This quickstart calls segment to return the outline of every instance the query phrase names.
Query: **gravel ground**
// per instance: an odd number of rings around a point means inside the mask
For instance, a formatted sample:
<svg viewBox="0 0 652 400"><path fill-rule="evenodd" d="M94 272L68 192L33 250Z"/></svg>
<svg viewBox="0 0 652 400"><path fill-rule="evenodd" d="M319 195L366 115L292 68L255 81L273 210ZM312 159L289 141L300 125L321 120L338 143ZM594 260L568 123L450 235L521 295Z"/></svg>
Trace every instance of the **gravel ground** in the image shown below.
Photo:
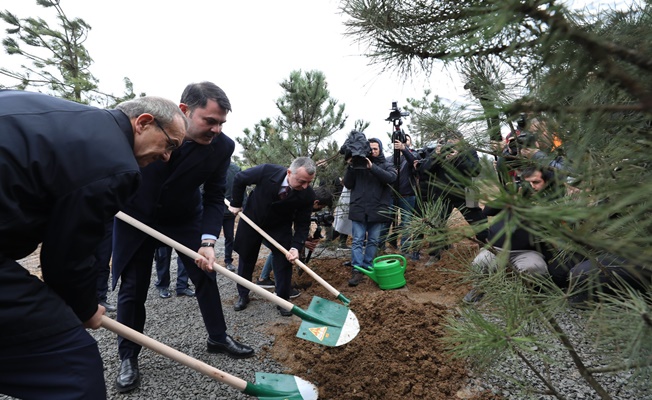
<svg viewBox="0 0 652 400"><path fill-rule="evenodd" d="M144 334L222 371L255 384L255 372L283 373L282 366L274 361L267 353L267 349L272 345L274 338L269 329L277 324L284 324L297 317L285 318L280 316L274 304L252 295L252 301L246 310L239 312L233 311L233 304L237 297L236 284L218 273L218 281L229 335L240 341L253 347L257 354L251 359L235 360L221 354L210 354L206 352L207 334L195 298L176 297L173 282L171 286L173 297L161 300L154 285L156 278L154 272L146 305L148 313ZM123 394L116 392L114 384L120 365L117 350L116 334L102 329L91 333L97 339L104 363L108 398L126 400L149 399L248 399L252 398L231 387L147 349L143 349L138 359L141 373L141 384L139 389ZM171 267L172 281L176 279L176 253L174 253ZM110 295L110 302L116 304L117 290ZM218 250L217 259L220 264L223 260L223 254Z"/></svg>
<svg viewBox="0 0 652 400"><path fill-rule="evenodd" d="M601 398L584 380L575 366L567 350L556 340L550 338L543 348L532 347L532 354L525 354L539 373L551 381L554 387L565 399L600 400ZM524 399L554 399L553 395L544 395L548 390L531 369L521 360L513 355L484 373L477 374L471 386L476 390L488 390L507 399L519 400ZM623 372L593 375L596 380L614 400L652 400L652 383L649 376L634 374L631 370ZM585 326L588 315L569 307L564 314L556 317L560 327L567 333L569 338L585 365L592 367L609 365L585 334ZM555 366L545 362L546 357L555 361ZM538 330L534 329L530 334L534 336ZM526 385L519 384L524 381Z"/></svg>
<svg viewBox="0 0 652 400"><path fill-rule="evenodd" d="M295 316L285 318L280 316L274 304L252 293L252 301L247 309L241 312L234 312L232 307L237 295L234 282L218 274L218 280L229 334L238 340L253 347L257 353L252 359L234 360L224 355L206 353L207 335L195 299L173 295L170 299L160 299L154 286L155 276L153 267L152 282L146 305L148 313L145 334L233 376L255 383L255 373L283 373L283 367L268 354L274 340L273 330L299 318ZM207 377L189 368L144 348L139 358L141 377L140 388L125 394L119 394L115 389L114 384L120 363L118 358L116 335L104 329L90 332L97 340L104 363L108 398L124 400L147 399L252 399L237 390ZM477 390L485 389L510 400L533 399L552 399L552 396L524 392L517 383L509 382L504 376L526 376L529 383L536 382L533 375L519 360L509 359L485 374L473 374L469 387L471 396ZM536 350L558 360L563 360L561 364L544 372L550 376L556 387L568 399L600 399L593 390L586 385L575 369L566 351L553 343L551 348ZM622 374L597 376L600 382L616 400L652 400L651 384L647 377L633 377L631 373ZM599 365L599 355L595 354L588 341L583 339L583 316L571 309L559 319L560 324L568 333L590 365ZM219 263L223 262L222 238L216 247L217 259ZM174 253L171 268L173 283L176 278L176 253ZM109 293L109 301L115 305L118 291ZM545 370L545 365L539 361L535 363L540 370ZM262 248L260 257L266 257L268 250ZM631 380L638 382L638 388L632 388ZM0 400L6 400L11 398L0 395ZM109 313L109 317L115 318L115 313Z"/></svg>
<svg viewBox="0 0 652 400"><path fill-rule="evenodd" d="M275 339L270 329L281 324L286 324L299 317L281 317L275 305L252 293L252 301L246 310L239 312L233 311L233 303L237 297L236 284L218 273L218 280L227 327L227 333L238 340L253 347L256 353L254 357L242 360L235 360L221 354L209 354L206 350L207 334L195 298L177 297L173 289L175 283L171 284L172 298L161 299L154 285L156 279L154 267L151 282L146 305L148 315L144 333L150 337L233 376L255 384L255 373L283 373L283 367L269 356L268 351ZM104 364L108 399L132 400L143 399L227 399L232 400L252 398L231 387L147 349L143 349L139 357L141 376L140 388L125 394L117 393L114 384L120 365L115 334L105 329L89 332L96 338ZM216 247L217 262L223 264L223 238ZM176 252L174 252L171 267L171 280L176 283ZM117 304L117 290L109 293L108 299L111 304ZM12 399L8 396L0 395L1 400ZM269 251L262 249L261 258ZM115 313L106 313L115 320Z"/></svg>

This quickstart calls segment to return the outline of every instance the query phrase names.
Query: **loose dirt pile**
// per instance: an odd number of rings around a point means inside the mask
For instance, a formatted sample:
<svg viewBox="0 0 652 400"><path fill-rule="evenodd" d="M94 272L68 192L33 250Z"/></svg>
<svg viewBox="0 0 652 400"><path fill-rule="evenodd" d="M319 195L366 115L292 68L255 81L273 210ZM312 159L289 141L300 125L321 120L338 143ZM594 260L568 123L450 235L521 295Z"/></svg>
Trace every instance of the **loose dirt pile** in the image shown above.
<svg viewBox="0 0 652 400"><path fill-rule="evenodd" d="M405 288L383 291L369 277L357 287L348 287L347 282L351 275L351 269L342 265L346 258L315 258L309 262L309 267L352 301L350 307L359 320L361 329L357 337L348 344L338 347L319 346L307 341L298 340L294 337L300 321L284 327L276 327L276 341L271 353L292 373L314 383L320 388L320 398L333 400L342 399L454 399L459 398L488 399L496 398L489 393L476 393L470 387L471 379L463 361L452 360L439 340L445 334L442 326L447 316L454 316L457 305L470 287L460 282L459 272L478 250L472 243L461 243L446 253L440 261L433 266L426 267L427 254L419 261L409 260L405 275L407 283ZM298 280L299 285L308 286L303 295L293 302L306 310L314 295L337 302L333 296L304 273Z"/></svg>

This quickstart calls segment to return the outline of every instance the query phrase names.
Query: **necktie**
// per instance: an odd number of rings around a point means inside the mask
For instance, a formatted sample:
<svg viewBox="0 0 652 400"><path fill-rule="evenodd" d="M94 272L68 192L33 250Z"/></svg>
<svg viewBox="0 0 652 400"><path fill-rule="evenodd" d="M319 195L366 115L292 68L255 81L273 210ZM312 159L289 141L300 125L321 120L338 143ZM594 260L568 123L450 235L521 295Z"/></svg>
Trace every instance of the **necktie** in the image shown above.
<svg viewBox="0 0 652 400"><path fill-rule="evenodd" d="M279 198L282 200L286 199L290 192L291 188L289 185L284 187L283 187L279 194Z"/></svg>

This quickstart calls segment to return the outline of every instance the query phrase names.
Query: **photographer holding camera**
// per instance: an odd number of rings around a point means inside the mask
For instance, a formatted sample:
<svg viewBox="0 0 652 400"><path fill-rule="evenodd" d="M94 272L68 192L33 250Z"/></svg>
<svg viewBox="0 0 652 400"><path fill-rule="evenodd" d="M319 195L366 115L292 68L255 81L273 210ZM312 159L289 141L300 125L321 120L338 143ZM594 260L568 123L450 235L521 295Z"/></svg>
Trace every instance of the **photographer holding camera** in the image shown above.
<svg viewBox="0 0 652 400"><path fill-rule="evenodd" d="M517 129L506 138L507 143L496 163L496 170L501 177L501 181L512 183L518 188L521 184L519 176L519 172L535 161L540 165L546 165L551 168L559 175L557 179L564 180L569 171L565 164L561 142L557 135L549 129L548 124L543 120L536 118L528 119L523 112L517 121Z"/></svg>
<svg viewBox="0 0 652 400"><path fill-rule="evenodd" d="M398 242L400 234L400 249L403 254L410 252L410 234L403 228L409 224L411 215L415 213L417 180L417 171L414 166L416 161L420 159L420 157L415 150L411 149L412 140L409 134L403 134L403 142L397 138L394 142L393 146L395 152L399 152L400 156L398 159L400 165L397 179L394 184L395 191L394 195L396 198L393 205L399 210L401 219L398 226L394 226L394 230L391 238L387 236L389 231L390 225L395 224L397 220L396 215L392 215L392 223L386 225L381 232L381 238L380 249L384 251L385 245L385 241L389 241L398 249L399 247ZM419 251L414 251L409 256L414 260L419 260Z"/></svg>
<svg viewBox="0 0 652 400"><path fill-rule="evenodd" d="M368 139L368 145L371 150L369 154L363 158L366 167L361 169L358 162L354 161L354 157L345 159L349 164L343 179L343 185L351 191L349 209L349 218L352 222L352 265L371 269L373 260L376 255L381 230L384 224L390 221L387 213L392 201L392 189L391 184L397 179L397 172L393 165L386 160L382 150L382 145L380 140L376 138ZM357 286L364 278L364 274L353 268L352 277L349 281L349 286Z"/></svg>
<svg viewBox="0 0 652 400"><path fill-rule="evenodd" d="M472 178L479 175L481 166L477 152L466 142L460 132L455 131L447 133L443 142L418 165L420 177L427 183L426 188L422 187L421 191L426 190L428 201L434 201L440 197L443 208L442 212L444 221L449 217L454 208L458 209L469 224L478 224L486 221L478 204L465 197L466 188L471 186ZM429 252L430 257L426 265L430 265L439 260L439 250ZM484 242L488 233L483 231L476 235L477 239Z"/></svg>

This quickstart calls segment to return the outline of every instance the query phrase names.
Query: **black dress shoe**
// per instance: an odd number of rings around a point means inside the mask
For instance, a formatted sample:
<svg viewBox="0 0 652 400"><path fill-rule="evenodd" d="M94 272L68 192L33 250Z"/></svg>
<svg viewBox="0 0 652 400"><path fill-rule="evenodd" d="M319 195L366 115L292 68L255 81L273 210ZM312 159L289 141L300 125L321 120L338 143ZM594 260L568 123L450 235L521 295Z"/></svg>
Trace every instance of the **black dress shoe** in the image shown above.
<svg viewBox="0 0 652 400"><path fill-rule="evenodd" d="M226 335L225 343L214 341L209 337L207 340L207 351L210 353L223 353L234 359L240 359L252 357L254 354L254 350L250 347L246 345L240 343L236 341L228 335Z"/></svg>
<svg viewBox="0 0 652 400"><path fill-rule="evenodd" d="M140 383L140 377L137 358L130 358L122 361L119 373L116 379L116 388L118 392L123 393L130 391L137 388Z"/></svg>
<svg viewBox="0 0 652 400"><path fill-rule="evenodd" d="M184 288L186 289L178 290L177 291L177 296L183 296L194 297L195 295L195 291L189 288Z"/></svg>
<svg viewBox="0 0 652 400"><path fill-rule="evenodd" d="M105 300L104 301L100 301L99 304L100 305L106 308L106 312L115 312L117 309L117 307L109 303Z"/></svg>
<svg viewBox="0 0 652 400"><path fill-rule="evenodd" d="M249 297L248 296L246 297L239 297L238 301L235 303L234 308L235 311L240 311L246 309L248 304L250 301Z"/></svg>
<svg viewBox="0 0 652 400"><path fill-rule="evenodd" d="M277 308L279 311L280 315L284 317L288 317L293 315L292 312L285 309L279 306L277 306Z"/></svg>

